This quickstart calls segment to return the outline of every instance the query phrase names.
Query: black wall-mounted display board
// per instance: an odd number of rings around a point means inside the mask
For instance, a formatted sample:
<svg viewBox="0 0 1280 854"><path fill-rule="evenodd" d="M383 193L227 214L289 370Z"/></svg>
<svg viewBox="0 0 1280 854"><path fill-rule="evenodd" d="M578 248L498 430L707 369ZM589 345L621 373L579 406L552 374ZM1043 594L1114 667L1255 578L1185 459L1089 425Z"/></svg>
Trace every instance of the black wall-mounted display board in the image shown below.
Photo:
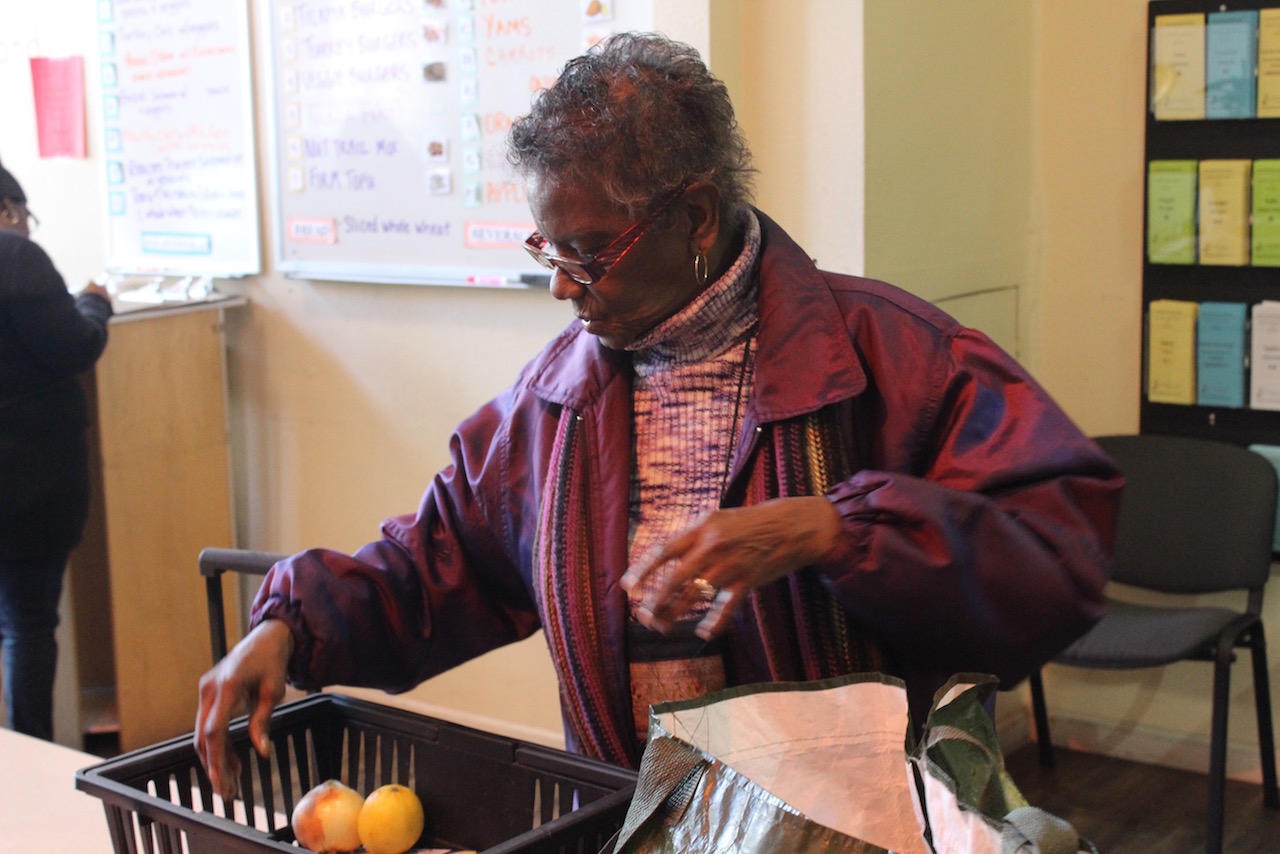
<svg viewBox="0 0 1280 854"><path fill-rule="evenodd" d="M1280 267L1150 263L1145 244L1150 199L1144 193L1144 236L1142 286L1144 329L1141 355L1143 360L1140 417L1140 432L1206 437L1243 445L1258 443L1280 444L1280 411L1250 408L1247 370L1243 408L1153 403L1147 395L1148 349L1146 317L1153 299L1242 302L1250 306L1266 300L1280 300ZM1148 90L1145 111L1145 160L1280 159L1280 118L1255 118L1172 120L1155 118L1155 29L1157 16L1196 13L1209 14L1234 10L1257 10L1280 7L1277 1L1243 0L1239 2L1203 2L1199 0L1150 0L1148 7Z"/></svg>

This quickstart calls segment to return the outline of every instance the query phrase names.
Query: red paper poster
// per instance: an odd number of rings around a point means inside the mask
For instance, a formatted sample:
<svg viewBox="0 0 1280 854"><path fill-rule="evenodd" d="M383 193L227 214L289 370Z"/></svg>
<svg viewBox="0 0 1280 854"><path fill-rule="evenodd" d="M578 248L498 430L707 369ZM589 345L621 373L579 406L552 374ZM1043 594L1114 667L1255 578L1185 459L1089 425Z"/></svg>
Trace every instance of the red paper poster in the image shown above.
<svg viewBox="0 0 1280 854"><path fill-rule="evenodd" d="M86 157L85 106L83 59L79 56L60 58L31 57L30 62L37 122L39 153L41 157Z"/></svg>

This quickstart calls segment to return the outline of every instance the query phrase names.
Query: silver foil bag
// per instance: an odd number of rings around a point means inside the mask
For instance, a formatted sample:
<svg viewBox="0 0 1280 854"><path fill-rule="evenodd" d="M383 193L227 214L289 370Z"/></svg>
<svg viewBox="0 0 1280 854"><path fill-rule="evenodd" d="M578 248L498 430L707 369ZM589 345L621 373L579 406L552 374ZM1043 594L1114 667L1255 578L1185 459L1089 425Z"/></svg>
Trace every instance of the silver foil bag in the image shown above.
<svg viewBox="0 0 1280 854"><path fill-rule="evenodd" d="M637 789L622 829L603 851L615 854L817 852L828 854L1073 854L1094 849L1066 823L1027 804L1007 773L986 704L997 684L993 676L958 675L938 693L919 742L913 744L904 683L887 675L865 674L813 682L740 686L692 700L654 706Z"/></svg>

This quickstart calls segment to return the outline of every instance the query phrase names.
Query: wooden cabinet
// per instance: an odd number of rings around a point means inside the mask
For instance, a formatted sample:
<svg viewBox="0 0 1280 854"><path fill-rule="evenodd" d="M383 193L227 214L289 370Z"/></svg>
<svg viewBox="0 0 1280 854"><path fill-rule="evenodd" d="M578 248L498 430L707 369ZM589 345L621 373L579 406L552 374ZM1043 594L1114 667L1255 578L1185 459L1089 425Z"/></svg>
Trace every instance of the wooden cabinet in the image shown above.
<svg viewBox="0 0 1280 854"><path fill-rule="evenodd" d="M108 347L87 383L94 420L90 436L94 499L84 541L72 556L68 579L75 625L76 662L86 731L118 725L119 747L127 751L193 730L198 679L211 662L203 580L197 570L198 553L207 546L234 546L223 324L224 312L243 301L235 300L118 315L111 324ZM228 587L229 624L236 626L237 595Z"/></svg>

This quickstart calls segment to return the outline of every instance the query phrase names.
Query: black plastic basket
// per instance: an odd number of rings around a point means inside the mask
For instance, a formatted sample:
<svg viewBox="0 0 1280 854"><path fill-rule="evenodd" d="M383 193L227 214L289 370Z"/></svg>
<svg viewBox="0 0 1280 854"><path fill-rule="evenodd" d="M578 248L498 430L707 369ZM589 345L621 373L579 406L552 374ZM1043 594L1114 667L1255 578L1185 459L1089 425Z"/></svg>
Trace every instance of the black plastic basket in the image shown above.
<svg viewBox="0 0 1280 854"><path fill-rule="evenodd" d="M86 768L76 773L76 787L103 800L115 852L123 854L299 851L288 821L294 805L311 787L327 779L338 779L365 795L382 784L397 783L415 788L424 805L427 825L418 847L472 849L489 854L532 852L551 854L596 854L622 825L637 778L633 771L556 750L336 694L317 694L277 707L271 722L272 755L264 759L251 749L245 718L236 719L231 728L232 743L242 762L241 796L231 803L214 794L189 737L175 738Z"/></svg>

